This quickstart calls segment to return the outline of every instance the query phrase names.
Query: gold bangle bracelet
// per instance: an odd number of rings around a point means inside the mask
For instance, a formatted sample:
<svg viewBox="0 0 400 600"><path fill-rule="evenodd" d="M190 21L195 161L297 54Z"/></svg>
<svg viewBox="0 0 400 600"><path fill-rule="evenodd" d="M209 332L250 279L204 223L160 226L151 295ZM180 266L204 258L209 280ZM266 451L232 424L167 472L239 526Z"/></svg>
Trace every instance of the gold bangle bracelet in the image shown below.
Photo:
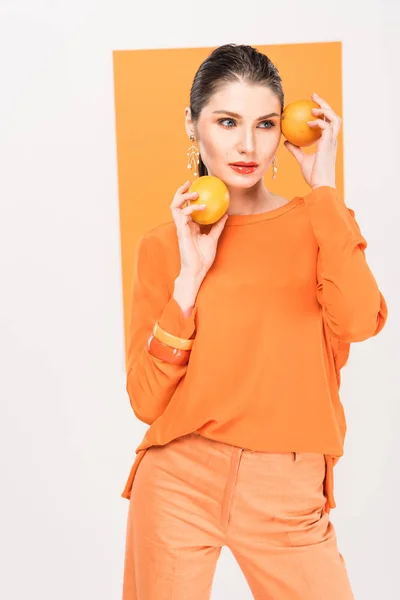
<svg viewBox="0 0 400 600"><path fill-rule="evenodd" d="M153 331L153 336L161 342L173 348L181 350L191 350L193 345L193 340L180 338L169 333L162 329L157 322L154 326Z"/></svg>

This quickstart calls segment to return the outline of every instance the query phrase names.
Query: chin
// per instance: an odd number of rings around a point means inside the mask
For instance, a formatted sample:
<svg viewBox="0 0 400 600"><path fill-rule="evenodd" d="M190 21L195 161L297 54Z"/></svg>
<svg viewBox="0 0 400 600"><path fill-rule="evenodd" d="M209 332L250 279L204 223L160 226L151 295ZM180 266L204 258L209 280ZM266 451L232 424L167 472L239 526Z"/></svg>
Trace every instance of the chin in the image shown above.
<svg viewBox="0 0 400 600"><path fill-rule="evenodd" d="M216 170L213 172L209 172L209 174L219 178L229 187L241 189L247 189L253 187L264 177L264 173L260 176L259 172L255 172L251 174L244 175L244 174L237 173L228 166L228 167Z"/></svg>
<svg viewBox="0 0 400 600"><path fill-rule="evenodd" d="M222 176L221 178L227 186L243 189L247 189L252 187L258 183L262 177L260 177L258 173L249 174L247 175L237 174L233 172L229 174L224 178Z"/></svg>

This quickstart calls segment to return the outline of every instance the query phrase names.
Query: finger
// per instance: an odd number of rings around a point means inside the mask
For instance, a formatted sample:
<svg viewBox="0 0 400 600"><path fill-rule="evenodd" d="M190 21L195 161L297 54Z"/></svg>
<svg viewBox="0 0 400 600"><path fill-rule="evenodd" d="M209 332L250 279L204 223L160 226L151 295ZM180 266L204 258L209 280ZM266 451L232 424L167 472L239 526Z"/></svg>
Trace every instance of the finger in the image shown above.
<svg viewBox="0 0 400 600"><path fill-rule="evenodd" d="M187 193L183 193L178 190L174 197L174 198L171 204L171 208L181 208L183 205L191 200L195 200L198 196L198 192Z"/></svg>
<svg viewBox="0 0 400 600"><path fill-rule="evenodd" d="M208 235L215 241L218 241L223 229L228 218L228 214L226 212L212 227Z"/></svg>
<svg viewBox="0 0 400 600"><path fill-rule="evenodd" d="M334 137L337 138L339 134L342 122L342 120L339 116L338 119L333 122L333 127L332 125L333 133Z"/></svg>
<svg viewBox="0 0 400 600"><path fill-rule="evenodd" d="M180 208L184 208L185 206L189 206L192 202L193 201L198 199L199 195L196 191L191 193L186 193L181 196L182 204L178 207Z"/></svg>
<svg viewBox="0 0 400 600"><path fill-rule="evenodd" d="M321 107L326 109L330 109L332 110L331 106L322 98L317 94L315 93L312 94L312 99L318 103Z"/></svg>
<svg viewBox="0 0 400 600"><path fill-rule="evenodd" d="M324 130L329 129L331 129L332 131L331 123L328 122L318 118L319 119L317 119L310 121L307 122L308 125L313 128L319 127Z"/></svg>
<svg viewBox="0 0 400 600"><path fill-rule="evenodd" d="M189 192L182 194L182 198L183 198L186 200L192 201L193 199L197 199L199 195L198 192Z"/></svg>
<svg viewBox="0 0 400 600"><path fill-rule="evenodd" d="M304 153L302 149L287 141L286 142L285 140L284 145L288 150L296 159L299 162L301 162L305 153Z"/></svg>
<svg viewBox="0 0 400 600"><path fill-rule="evenodd" d="M199 210L203 210L208 206L204 204L203 205L195 204L190 204L190 205L184 208L183 208L181 212L186 215L190 215L191 214L195 211Z"/></svg>
<svg viewBox="0 0 400 600"><path fill-rule="evenodd" d="M186 182L179 187L177 191L181 193L182 193L186 192L189 188L191 184L190 180L187 180Z"/></svg>
<svg viewBox="0 0 400 600"><path fill-rule="evenodd" d="M312 111L314 115L321 115L332 121L336 118L339 118L334 112L332 109L320 108L312 108Z"/></svg>
<svg viewBox="0 0 400 600"><path fill-rule="evenodd" d="M316 115L323 115L324 119L328 118L332 126L333 130L333 136L337 137L341 128L342 120L332 109L326 109L322 108L318 109L313 107L312 112Z"/></svg>

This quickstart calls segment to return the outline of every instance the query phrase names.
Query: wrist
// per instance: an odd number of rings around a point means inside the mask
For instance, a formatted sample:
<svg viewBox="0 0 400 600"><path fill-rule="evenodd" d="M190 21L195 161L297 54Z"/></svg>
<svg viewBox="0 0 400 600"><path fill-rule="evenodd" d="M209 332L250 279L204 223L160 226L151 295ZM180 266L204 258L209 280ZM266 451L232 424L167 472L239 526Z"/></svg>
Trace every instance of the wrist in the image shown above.
<svg viewBox="0 0 400 600"><path fill-rule="evenodd" d="M328 181L326 182L322 182L310 186L312 190L316 189L320 187L329 187L335 189L336 189L336 183L333 181Z"/></svg>
<svg viewBox="0 0 400 600"><path fill-rule="evenodd" d="M179 305L185 317L189 317L195 305L196 298L202 281L188 274L181 274L174 280L174 286L173 297Z"/></svg>
<svg viewBox="0 0 400 600"><path fill-rule="evenodd" d="M203 280L204 280L205 274L198 274L196 275L189 271L181 270L179 274L175 280L175 286L186 289L195 291L197 292L201 285Z"/></svg>

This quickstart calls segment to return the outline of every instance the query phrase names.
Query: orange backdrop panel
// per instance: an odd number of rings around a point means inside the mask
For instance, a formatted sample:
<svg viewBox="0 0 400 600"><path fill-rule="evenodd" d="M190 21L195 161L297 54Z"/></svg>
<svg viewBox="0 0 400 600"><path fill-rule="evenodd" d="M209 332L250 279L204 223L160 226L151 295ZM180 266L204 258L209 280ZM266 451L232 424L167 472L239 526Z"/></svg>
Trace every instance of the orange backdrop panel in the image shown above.
<svg viewBox="0 0 400 600"><path fill-rule="evenodd" d="M172 219L169 207L176 189L188 179L193 180L193 173L187 169L187 150L190 144L184 125L184 109L189 103L189 92L194 75L201 62L209 55L213 48L200 48L164 49L117 51L113 52L117 155L121 240L125 343L125 350L136 243L140 235L159 224ZM342 48L340 42L291 44L254 47L270 57L277 67L282 78L286 104L301 98L309 98L314 91L327 100L338 114L342 116L342 81L341 68ZM275 182L271 178L271 171L265 177L266 186L273 192L288 198L309 192L295 160L282 145L283 136L277 154L279 168ZM337 184L339 192L343 195L343 154L342 135L340 133L337 162ZM315 151L315 146L305 150L309 152Z"/></svg>

